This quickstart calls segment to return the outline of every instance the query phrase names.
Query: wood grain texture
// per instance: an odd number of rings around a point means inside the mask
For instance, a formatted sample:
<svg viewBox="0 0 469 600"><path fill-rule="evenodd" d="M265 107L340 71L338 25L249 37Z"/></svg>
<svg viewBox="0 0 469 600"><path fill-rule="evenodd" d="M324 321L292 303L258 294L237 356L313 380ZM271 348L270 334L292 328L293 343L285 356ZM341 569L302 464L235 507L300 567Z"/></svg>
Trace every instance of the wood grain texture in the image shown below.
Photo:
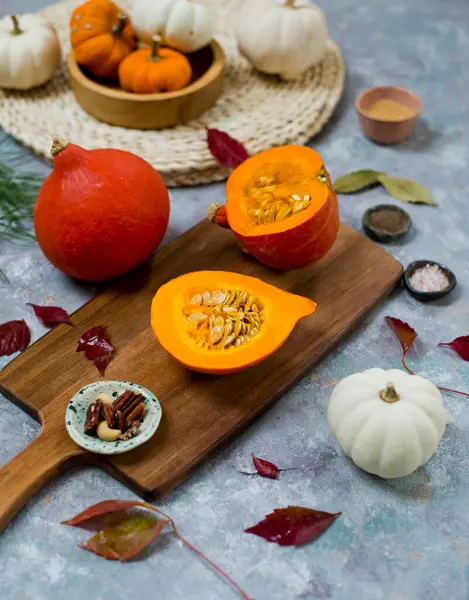
<svg viewBox="0 0 469 600"><path fill-rule="evenodd" d="M373 306L390 292L403 273L401 265L381 248L343 224L334 247L319 264L298 271L278 272L263 266L241 252L233 233L204 221L157 253L150 264L117 281L72 316L73 328L62 325L48 333L8 365L0 374L0 389L11 399L21 404L43 423L43 434L0 471L0 530L40 486L58 472L80 462L99 464L142 495L157 495L167 492L184 480L195 466L218 450L223 443L245 426L304 375L335 345L357 325ZM314 299L319 304L316 313L300 321L282 348L263 363L235 374L217 377L189 372L162 349L151 331L149 311L152 298L158 287L172 278L187 272L206 269L233 271L257 277L286 290ZM157 433L148 443L130 453L105 458L84 452L68 438L64 424L66 402L82 387L100 378L95 366L76 351L77 341L83 332L96 325L105 325L117 351L106 372L106 378L132 381L152 390L162 403L163 418Z"/></svg>
<svg viewBox="0 0 469 600"><path fill-rule="evenodd" d="M136 129L161 129L186 123L191 120L196 119L213 105L222 92L225 58L221 47L214 39L210 45L187 56L191 64L193 75L192 82L181 90L163 93L145 94L130 93L121 89L116 85L107 84L87 76L76 63L73 53L69 55L67 63L71 86L78 104L87 112L99 120L112 125Z"/></svg>

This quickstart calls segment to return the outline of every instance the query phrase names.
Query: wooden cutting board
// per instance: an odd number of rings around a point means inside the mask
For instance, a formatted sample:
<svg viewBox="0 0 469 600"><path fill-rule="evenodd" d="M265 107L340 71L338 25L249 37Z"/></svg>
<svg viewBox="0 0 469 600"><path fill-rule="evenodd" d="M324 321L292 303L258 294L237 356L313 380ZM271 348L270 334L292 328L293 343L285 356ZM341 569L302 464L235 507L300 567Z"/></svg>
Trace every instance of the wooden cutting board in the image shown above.
<svg viewBox="0 0 469 600"><path fill-rule="evenodd" d="M155 496L169 491L182 482L199 463L215 453L225 442L290 388L359 323L372 307L392 290L402 274L402 266L381 248L344 224L332 250L316 265L298 271L278 272L268 269L241 252L233 233L203 221L157 253L150 264L119 280L72 315L73 328L62 324L44 336L9 364L0 374L0 390L6 397L19 404L42 423L42 432L23 451L0 470L0 531L35 492L55 475L76 464L98 464L143 496ZM160 347L150 328L149 310L152 297L160 285L186 272L206 269L227 270L258 277L285 290L314 299L319 304L316 313L300 321L282 348L263 363L232 375L217 377L190 372L180 365ZM151 389L162 403L163 421L151 441L129 453L111 457L90 454L74 444L67 434L64 423L65 408L70 398L83 386L99 379L99 374L92 363L76 352L77 342L83 332L96 325L105 325L116 350L115 357L107 369L105 378L132 381Z"/></svg>

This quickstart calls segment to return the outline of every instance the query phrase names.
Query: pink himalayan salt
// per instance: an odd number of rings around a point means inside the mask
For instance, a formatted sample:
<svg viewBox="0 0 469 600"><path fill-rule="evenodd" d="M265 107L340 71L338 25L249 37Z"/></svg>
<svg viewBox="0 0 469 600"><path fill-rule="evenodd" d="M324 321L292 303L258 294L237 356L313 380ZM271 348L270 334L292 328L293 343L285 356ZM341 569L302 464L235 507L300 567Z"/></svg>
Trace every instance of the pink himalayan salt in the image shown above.
<svg viewBox="0 0 469 600"><path fill-rule="evenodd" d="M416 270L412 275L409 280L410 285L416 290L424 292L430 292L441 291L445 289L449 286L449 280L443 271L436 265L427 264L427 265Z"/></svg>

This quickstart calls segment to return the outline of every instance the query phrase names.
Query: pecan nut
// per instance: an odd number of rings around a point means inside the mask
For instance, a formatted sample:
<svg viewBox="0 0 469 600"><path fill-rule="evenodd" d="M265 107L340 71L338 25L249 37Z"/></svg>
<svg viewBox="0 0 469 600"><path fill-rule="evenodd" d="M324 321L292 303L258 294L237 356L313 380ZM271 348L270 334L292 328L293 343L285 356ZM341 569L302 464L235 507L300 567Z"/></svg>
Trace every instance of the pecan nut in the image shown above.
<svg viewBox="0 0 469 600"><path fill-rule="evenodd" d="M121 411L117 410L115 414L116 424L117 424L117 428L123 433L127 430L126 424L126 420Z"/></svg>
<svg viewBox="0 0 469 600"><path fill-rule="evenodd" d="M115 414L113 408L108 404L103 404L103 413L104 417L107 422L108 426L112 429L114 427L115 423Z"/></svg>
<svg viewBox="0 0 469 600"><path fill-rule="evenodd" d="M145 411L145 405L141 400L140 403L127 415L126 419L126 423L128 427L132 425L135 421L139 421L143 418Z"/></svg>
<svg viewBox="0 0 469 600"><path fill-rule="evenodd" d="M119 397L115 399L113 404L112 407L114 410L121 410L124 405L128 403L128 401L132 399L136 394L130 390L126 390L126 391L122 393Z"/></svg>
<svg viewBox="0 0 469 600"><path fill-rule="evenodd" d="M90 404L87 410L84 429L85 433L89 435L94 435L98 426L101 421L102 410L103 406L101 400L97 400L94 403Z"/></svg>
<svg viewBox="0 0 469 600"><path fill-rule="evenodd" d="M123 440L127 440L130 439L135 436L140 426L140 421L135 421L127 431L126 431L119 436L119 439Z"/></svg>
<svg viewBox="0 0 469 600"><path fill-rule="evenodd" d="M140 394L134 397L128 404L121 409L122 412L125 418L127 419L132 412L142 403L142 395Z"/></svg>

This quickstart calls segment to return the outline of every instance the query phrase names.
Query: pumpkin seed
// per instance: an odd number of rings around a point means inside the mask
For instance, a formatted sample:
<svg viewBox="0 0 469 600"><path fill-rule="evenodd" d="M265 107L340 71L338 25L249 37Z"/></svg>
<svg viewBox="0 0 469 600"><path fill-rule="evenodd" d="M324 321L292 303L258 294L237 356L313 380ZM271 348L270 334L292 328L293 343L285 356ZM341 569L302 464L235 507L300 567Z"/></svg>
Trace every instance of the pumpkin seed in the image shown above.
<svg viewBox="0 0 469 600"><path fill-rule="evenodd" d="M251 342L253 336L259 332L263 318L263 306L256 298L243 290L214 289L210 291L206 290L192 294L188 303L183 309L183 313L186 319L189 333L198 347L211 349L219 351L232 346L238 348L243 344ZM276 211L276 205L272 207Z"/></svg>
<svg viewBox="0 0 469 600"><path fill-rule="evenodd" d="M193 295L191 299L190 300L190 304L197 305L203 304L202 303L202 295L198 293L198 294Z"/></svg>

